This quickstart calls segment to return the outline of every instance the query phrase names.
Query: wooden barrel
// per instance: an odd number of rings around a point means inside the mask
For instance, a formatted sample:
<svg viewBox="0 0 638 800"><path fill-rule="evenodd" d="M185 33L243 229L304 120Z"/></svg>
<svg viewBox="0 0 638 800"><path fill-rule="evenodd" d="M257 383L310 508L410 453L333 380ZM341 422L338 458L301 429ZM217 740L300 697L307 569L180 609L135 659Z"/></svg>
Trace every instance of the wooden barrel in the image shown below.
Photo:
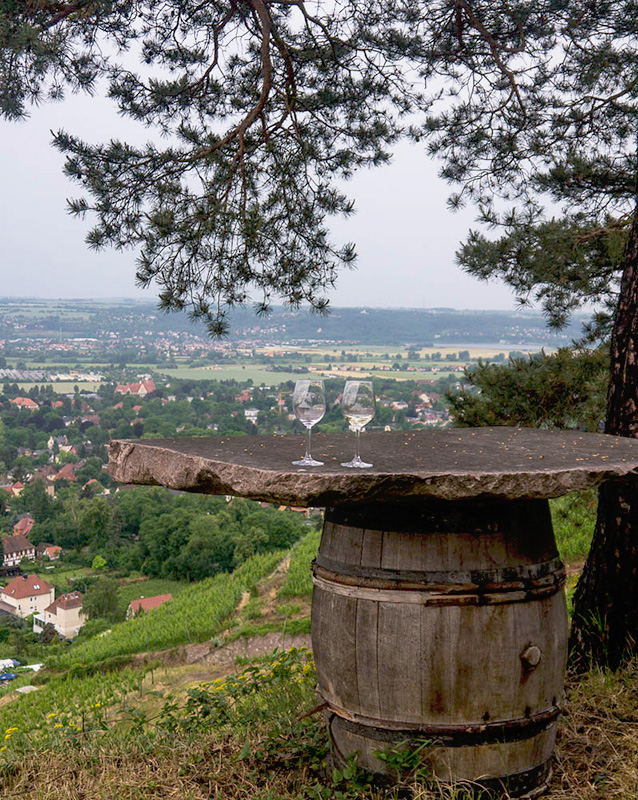
<svg viewBox="0 0 638 800"><path fill-rule="evenodd" d="M446 501L427 499L415 504L327 510L321 544L314 566L312 637L318 676L318 691L326 704L334 757L338 764L355 752L360 765L376 773L388 772L387 762L377 756L380 750L420 745L426 765L439 780L502 787L515 796L532 791L547 782L562 694L566 656L567 626L563 567L556 549L547 500L480 500Z"/></svg>

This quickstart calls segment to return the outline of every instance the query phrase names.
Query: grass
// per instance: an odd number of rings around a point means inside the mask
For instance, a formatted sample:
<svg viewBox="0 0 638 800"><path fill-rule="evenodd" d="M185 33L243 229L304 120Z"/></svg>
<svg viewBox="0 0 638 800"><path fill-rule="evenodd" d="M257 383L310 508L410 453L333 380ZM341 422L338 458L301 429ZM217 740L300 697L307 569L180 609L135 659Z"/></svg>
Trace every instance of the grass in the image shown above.
<svg viewBox="0 0 638 800"><path fill-rule="evenodd" d="M198 683L188 691L165 691L169 676L159 684L137 672L124 674L120 688L109 684L111 676L56 683L0 709L0 723L9 734L0 753L0 795L28 800L67 800L73 797L95 797L104 800L211 800L401 800L470 800L464 789L424 780L424 768L405 774L399 784L386 787L374 783L370 775L350 764L340 771L324 768L329 746L326 726L316 707L314 668L306 650L292 650L259 657L237 674ZM546 800L635 800L638 783L638 664L633 662L617 673L595 670L580 679L569 675L564 715L560 718L554 770Z"/></svg>
<svg viewBox="0 0 638 800"><path fill-rule="evenodd" d="M595 490L574 493L550 501L552 520L558 547L561 557L566 563L582 562L586 559L591 543L596 520L597 494Z"/></svg>
<svg viewBox="0 0 638 800"><path fill-rule="evenodd" d="M188 583L165 579L147 579L123 584L119 589L119 596L127 606L133 600L142 597L151 597L164 594L172 594L174 597L187 587Z"/></svg>
<svg viewBox="0 0 638 800"><path fill-rule="evenodd" d="M321 536L320 531L312 531L304 536L292 549L290 564L283 585L279 591L278 597L309 597L312 593L312 580L311 563L317 552Z"/></svg>
<svg viewBox="0 0 638 800"><path fill-rule="evenodd" d="M260 657L241 673L211 682L204 664L190 691L171 689L170 669L162 687L138 669L87 678L55 679L39 691L4 706L0 698L0 734L17 727L0 749L0 796L14 796L32 800L64 800L80 796L114 800L209 800L213 797L228 800L403 800L470 800L464 788L424 782L424 768L403 777L400 784L385 789L352 764L341 770L325 769L329 745L325 723L316 711L315 674L306 652L293 650ZM567 676L565 711L560 720L554 772L547 800L635 800L638 795L638 659L615 673L596 669L583 677ZM230 594L236 599L251 589L252 597L243 607L225 641L284 630L289 634L308 632L307 598L311 591L310 564L318 545L319 533L312 531L293 547L286 576L281 565L272 573L278 555L269 563L248 562L234 577L237 582ZM563 559L574 560L585 558L594 518L596 494L584 493L552 501L552 513ZM210 615L211 607L203 593L196 597ZM179 597L192 593L196 587L185 587Z"/></svg>
<svg viewBox="0 0 638 800"><path fill-rule="evenodd" d="M242 638L246 639L264 636L270 633L278 633L287 634L293 636L309 634L311 629L310 618L307 616L301 619L285 619L282 621L272 621L263 623L253 622L245 622L232 629L232 631L224 641L232 642Z"/></svg>
<svg viewBox="0 0 638 800"><path fill-rule="evenodd" d="M46 566L43 568L35 568L37 572L56 588L56 596L61 593L65 593L72 590L72 586L68 582L78 578L84 577L92 573L91 569L87 567L73 567L66 569L62 563L58 568L57 564L55 571L47 571Z"/></svg>

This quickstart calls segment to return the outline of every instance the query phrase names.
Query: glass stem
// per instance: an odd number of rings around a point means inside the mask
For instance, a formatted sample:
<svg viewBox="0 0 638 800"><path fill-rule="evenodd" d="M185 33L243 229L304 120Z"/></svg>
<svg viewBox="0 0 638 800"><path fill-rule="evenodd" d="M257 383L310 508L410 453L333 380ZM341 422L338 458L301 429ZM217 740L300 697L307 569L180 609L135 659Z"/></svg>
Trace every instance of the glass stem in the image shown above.
<svg viewBox="0 0 638 800"><path fill-rule="evenodd" d="M307 426L307 439L306 452L305 459L311 460L311 456L310 452L311 448L311 426Z"/></svg>
<svg viewBox="0 0 638 800"><path fill-rule="evenodd" d="M356 436L355 437L356 446L355 444L355 461L360 461L360 435L361 429L357 428L355 432Z"/></svg>

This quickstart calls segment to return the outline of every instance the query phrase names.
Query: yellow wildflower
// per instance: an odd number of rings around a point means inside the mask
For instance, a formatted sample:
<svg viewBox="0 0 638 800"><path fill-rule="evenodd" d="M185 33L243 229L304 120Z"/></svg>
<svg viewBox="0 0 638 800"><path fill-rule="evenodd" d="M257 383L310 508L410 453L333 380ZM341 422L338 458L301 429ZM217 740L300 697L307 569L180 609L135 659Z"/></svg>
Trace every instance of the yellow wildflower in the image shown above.
<svg viewBox="0 0 638 800"><path fill-rule="evenodd" d="M51 719L57 716L57 712L49 712L51 713L47 714L47 719Z"/></svg>
<svg viewBox="0 0 638 800"><path fill-rule="evenodd" d="M54 728L60 728L64 727L63 724L64 723L56 723L54 726Z"/></svg>

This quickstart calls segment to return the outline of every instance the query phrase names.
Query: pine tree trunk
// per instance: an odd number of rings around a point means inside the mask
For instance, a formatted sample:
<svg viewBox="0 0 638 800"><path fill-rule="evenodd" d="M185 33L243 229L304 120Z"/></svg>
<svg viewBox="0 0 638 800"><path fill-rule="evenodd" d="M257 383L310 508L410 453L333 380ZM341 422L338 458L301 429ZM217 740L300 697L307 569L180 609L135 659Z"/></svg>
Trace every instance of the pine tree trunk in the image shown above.
<svg viewBox="0 0 638 800"><path fill-rule="evenodd" d="M585 669L592 663L618 668L625 656L633 654L638 643L638 476L624 480L605 483L600 490L597 522L593 541L583 573L578 583L574 599L574 614L570 643L572 659L577 668ZM634 217L625 251L625 262L611 343L611 370L605 432L612 435L638 438L638 212Z"/></svg>

